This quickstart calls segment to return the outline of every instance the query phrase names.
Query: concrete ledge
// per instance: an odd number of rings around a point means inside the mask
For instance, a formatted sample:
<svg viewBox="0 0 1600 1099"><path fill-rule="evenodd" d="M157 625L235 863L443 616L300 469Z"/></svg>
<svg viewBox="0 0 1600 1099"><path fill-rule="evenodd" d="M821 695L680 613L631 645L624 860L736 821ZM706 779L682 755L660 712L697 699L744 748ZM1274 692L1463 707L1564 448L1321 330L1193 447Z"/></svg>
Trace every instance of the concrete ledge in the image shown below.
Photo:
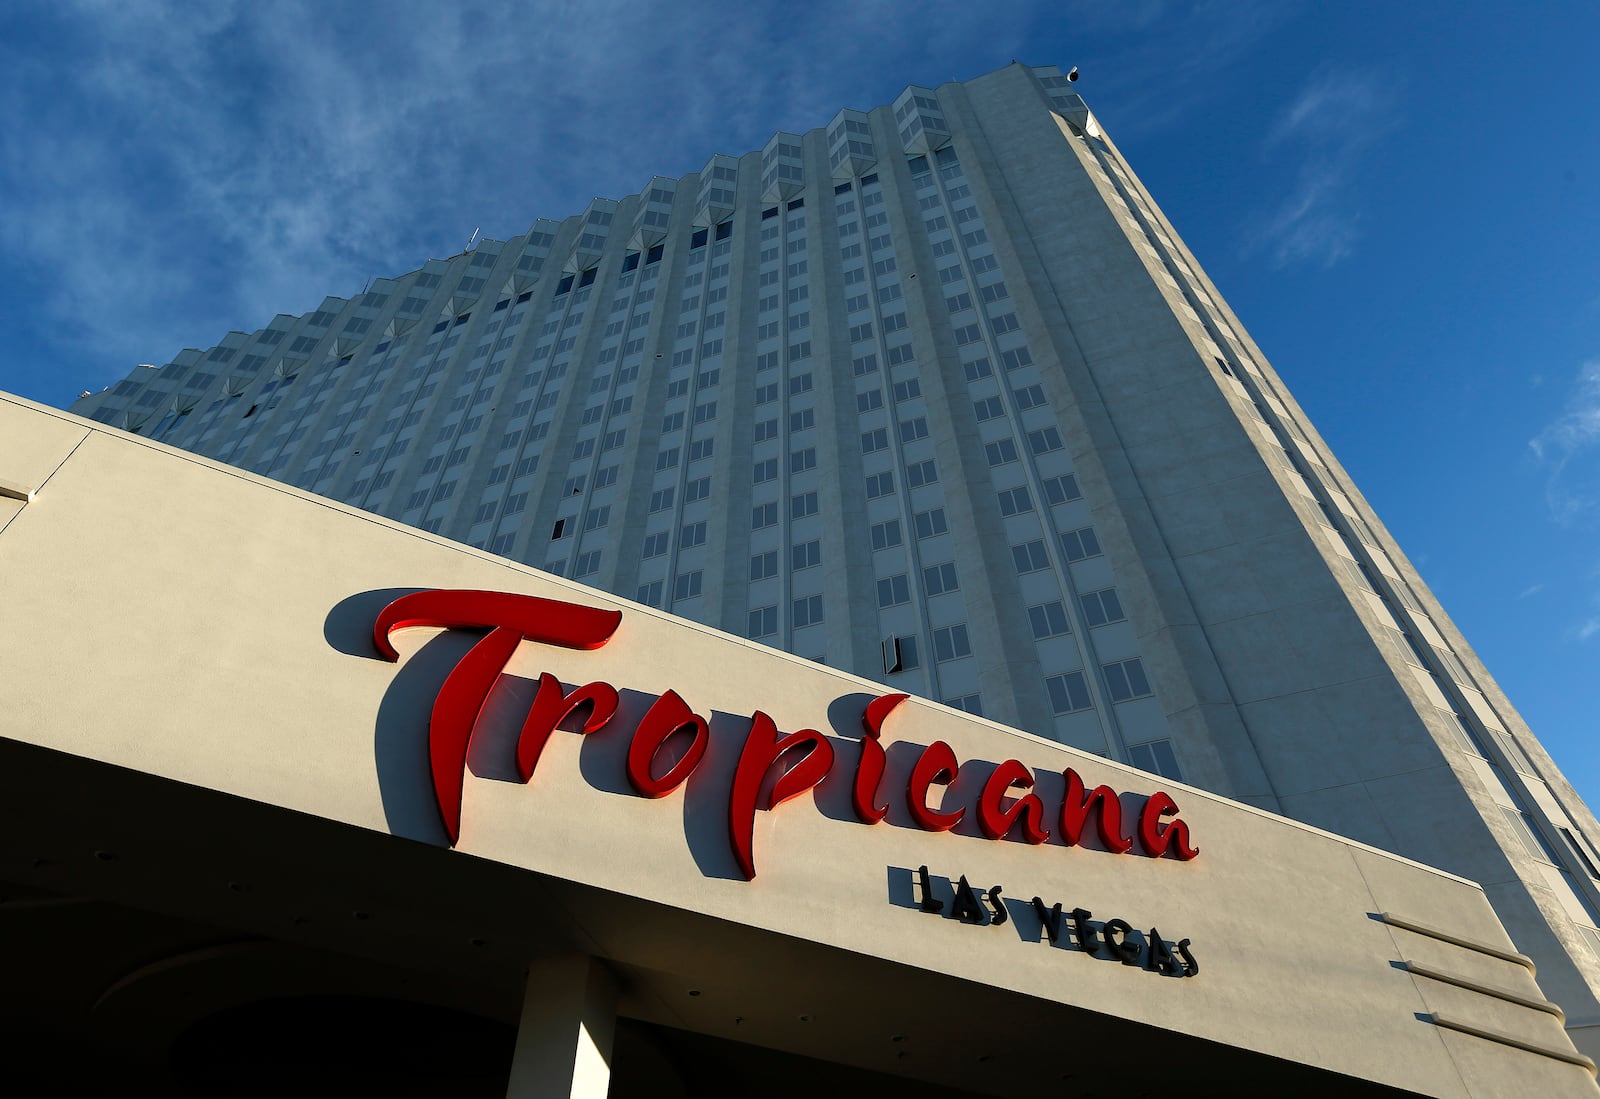
<svg viewBox="0 0 1600 1099"><path fill-rule="evenodd" d="M1592 1077L1597 1073L1595 1062L1586 1056L1530 1042L1499 1032L1490 1030L1434 1013L1420 1017L1439 1027L1452 1030L1584 1068Z"/></svg>
<svg viewBox="0 0 1600 1099"><path fill-rule="evenodd" d="M32 501L36 493L35 489L28 488L18 483L0 478L0 498L6 498L18 500L26 503Z"/></svg>

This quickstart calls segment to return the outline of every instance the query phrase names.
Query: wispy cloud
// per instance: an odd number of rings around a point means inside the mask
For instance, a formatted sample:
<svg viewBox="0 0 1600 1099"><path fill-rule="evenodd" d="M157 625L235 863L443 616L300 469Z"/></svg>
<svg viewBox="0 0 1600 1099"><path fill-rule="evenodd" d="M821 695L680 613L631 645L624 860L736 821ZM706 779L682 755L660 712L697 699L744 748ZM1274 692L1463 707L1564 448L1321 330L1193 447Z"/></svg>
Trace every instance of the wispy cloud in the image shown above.
<svg viewBox="0 0 1600 1099"><path fill-rule="evenodd" d="M892 99L904 83L966 79L1020 55L1044 5L1022 3L1000 15L949 0L911 10L879 0L824 0L760 19L735 0L653 5L617 0L516 5L396 0L371 8L292 0L191 5L168 0L81 0L21 10L0 39L0 192L0 293L23 283L43 343L81 385L105 384L142 359L162 361L184 345L210 346L230 327L253 329L281 312L315 309L324 294L356 293L373 275L398 274L461 248L475 228L500 239L523 232L536 217L577 214L596 193L619 197L642 188L652 175L696 171L713 152L744 153L779 129L808 131L845 104L869 108ZM975 71L973 43L982 41L989 52Z"/></svg>
<svg viewBox="0 0 1600 1099"><path fill-rule="evenodd" d="M1596 494L1600 479L1600 410L1600 357L1585 362L1580 368L1558 416L1529 441L1528 445L1536 461L1547 471L1546 500L1553 518L1559 523L1568 524L1594 513L1600 501Z"/></svg>
<svg viewBox="0 0 1600 1099"><path fill-rule="evenodd" d="M1264 153L1270 161L1292 164L1292 183L1278 201L1246 235L1247 247L1267 252L1276 266L1310 264L1329 267L1350 255L1361 232L1357 180L1361 159L1371 145L1394 126L1394 97L1390 83L1381 83L1377 73L1328 68L1310 77L1279 115L1265 140Z"/></svg>

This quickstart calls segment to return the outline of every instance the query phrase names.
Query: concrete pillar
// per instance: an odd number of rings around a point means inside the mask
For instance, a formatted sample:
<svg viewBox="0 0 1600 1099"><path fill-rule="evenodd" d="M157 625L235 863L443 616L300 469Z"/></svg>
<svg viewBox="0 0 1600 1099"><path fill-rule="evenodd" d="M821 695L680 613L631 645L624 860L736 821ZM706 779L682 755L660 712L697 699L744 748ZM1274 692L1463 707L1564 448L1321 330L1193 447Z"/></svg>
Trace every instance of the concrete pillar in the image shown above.
<svg viewBox="0 0 1600 1099"><path fill-rule="evenodd" d="M583 955L569 955L537 960L530 965L507 1095L509 1099L606 1099L615 1023L616 988L610 976L596 959Z"/></svg>

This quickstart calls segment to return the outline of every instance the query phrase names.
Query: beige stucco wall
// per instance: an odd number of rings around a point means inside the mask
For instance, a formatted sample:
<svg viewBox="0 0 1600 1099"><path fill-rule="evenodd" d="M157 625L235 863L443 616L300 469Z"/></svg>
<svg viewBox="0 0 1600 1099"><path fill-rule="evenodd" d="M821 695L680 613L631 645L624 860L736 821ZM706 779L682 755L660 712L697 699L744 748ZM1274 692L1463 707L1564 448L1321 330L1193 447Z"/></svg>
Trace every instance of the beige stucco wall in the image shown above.
<svg viewBox="0 0 1600 1099"><path fill-rule="evenodd" d="M906 828L903 809L873 828L850 818L846 780L756 816L754 882L734 873L721 820L730 772L753 710L765 710L784 731L811 726L831 735L839 779L853 769L861 708L878 686L207 461L10 398L0 398L0 479L35 489L35 499L0 513L1 735L380 832L442 843L421 766L428 708L442 672L471 639L420 629L396 633L400 666L379 660L369 641L372 616L397 591L468 587L549 596L624 611L616 638L586 654L523 643L487 707L465 786L460 852L728 921L1191 1034L1432 1095L1594 1094L1591 1074L1568 1063L1436 1026L1426 1015L1448 1016L1529 1044L1571 1052L1558 1017L1396 968L1409 959L1535 1000L1541 996L1526 968L1373 919L1384 912L1509 952L1510 943L1477 885L1358 844L918 699L904 704L884 730L894 776L911 746L946 740L961 761L1020 760L1043 775L1073 767L1089 781L1141 796L1166 788L1176 800L1202 854L1190 863ZM1204 972L1192 979L1165 978L1027 940L1026 921L981 928L923 914L911 902L910 871L919 866L1024 900L1036 895L1192 941ZM670 686L713 722L712 749L685 789L656 801L634 796L621 774L631 712ZM592 738L557 732L529 786L510 779L509 747L539 671L573 684L602 678L624 691L624 716Z"/></svg>

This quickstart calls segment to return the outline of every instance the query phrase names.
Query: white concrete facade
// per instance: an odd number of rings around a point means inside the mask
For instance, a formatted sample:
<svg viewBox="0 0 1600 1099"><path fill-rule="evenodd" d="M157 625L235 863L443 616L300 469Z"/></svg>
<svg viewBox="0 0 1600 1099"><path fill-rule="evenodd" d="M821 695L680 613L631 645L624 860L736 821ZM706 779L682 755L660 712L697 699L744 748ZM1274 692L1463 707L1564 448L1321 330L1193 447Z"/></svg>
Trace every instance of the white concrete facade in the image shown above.
<svg viewBox="0 0 1600 1099"><path fill-rule="evenodd" d="M463 254L195 352L78 402L74 411L682 616L1368 843L1480 881L1584 1049L1600 1048L1600 826L1505 699L1059 69L1013 65L970 82L920 89L739 157L713 156L702 170Z"/></svg>

